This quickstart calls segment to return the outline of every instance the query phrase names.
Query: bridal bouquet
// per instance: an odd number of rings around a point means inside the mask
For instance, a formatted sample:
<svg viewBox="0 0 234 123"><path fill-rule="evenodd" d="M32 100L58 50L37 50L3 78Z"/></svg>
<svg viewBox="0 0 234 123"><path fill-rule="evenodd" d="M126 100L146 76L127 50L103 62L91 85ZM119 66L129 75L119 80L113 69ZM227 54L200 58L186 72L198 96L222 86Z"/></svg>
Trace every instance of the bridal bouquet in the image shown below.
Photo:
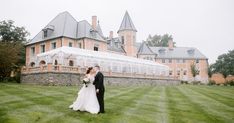
<svg viewBox="0 0 234 123"><path fill-rule="evenodd" d="M83 81L83 85L84 83L87 88L89 83L90 83L90 79L88 78L84 78Z"/></svg>

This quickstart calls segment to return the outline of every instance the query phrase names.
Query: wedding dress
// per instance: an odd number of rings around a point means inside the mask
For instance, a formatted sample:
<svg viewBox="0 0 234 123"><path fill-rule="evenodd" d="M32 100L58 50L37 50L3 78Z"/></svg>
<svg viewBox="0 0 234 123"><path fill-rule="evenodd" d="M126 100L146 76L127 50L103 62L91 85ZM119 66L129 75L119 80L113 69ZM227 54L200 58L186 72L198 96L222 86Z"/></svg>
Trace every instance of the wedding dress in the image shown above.
<svg viewBox="0 0 234 123"><path fill-rule="evenodd" d="M79 92L78 91L78 96L74 103L68 107L71 108L76 111L78 110L81 111L85 111L89 112L93 114L97 114L99 111L99 105L96 95L96 90L94 84L93 86L94 77L88 74L87 77L88 79L89 77L90 83L87 84L87 88L85 84L83 86Z"/></svg>

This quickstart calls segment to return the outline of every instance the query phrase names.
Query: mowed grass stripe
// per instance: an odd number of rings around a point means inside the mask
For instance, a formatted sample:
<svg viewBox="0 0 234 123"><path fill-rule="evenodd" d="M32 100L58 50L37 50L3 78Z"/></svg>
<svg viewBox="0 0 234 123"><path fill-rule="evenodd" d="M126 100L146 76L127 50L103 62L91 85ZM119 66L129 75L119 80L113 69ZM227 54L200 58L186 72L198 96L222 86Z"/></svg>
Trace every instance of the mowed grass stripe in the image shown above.
<svg viewBox="0 0 234 123"><path fill-rule="evenodd" d="M157 106L159 109L159 111L156 115L157 119L156 117L157 120L155 120L159 123L168 123L168 106L167 99L168 97L166 95L166 90L165 88L167 87L162 87L164 86L160 87L161 89L160 94L159 92L159 97L157 98L160 98L156 101L158 106Z"/></svg>
<svg viewBox="0 0 234 123"><path fill-rule="evenodd" d="M126 123L148 122L152 123L159 122L174 122L185 123L220 122L218 123L227 122L234 122L234 115L232 101L233 103L232 97L233 87L217 86L194 86L188 85L184 86L106 86L105 102L106 112L105 114L93 115L86 112L76 112L67 108L77 96L77 92L81 86L41 86L35 85L13 84L4 84L0 83L0 123L28 123L26 122L51 123L55 122L58 123L84 123L88 122L95 123L109 123L128 122Z"/></svg>
<svg viewBox="0 0 234 123"><path fill-rule="evenodd" d="M168 97L168 101L169 117L169 122L184 123L195 122L193 123L202 122L213 122L218 121L212 117L212 116L205 112L201 106L193 102L193 100L190 100L188 96L186 95L194 96L189 93L190 92L186 91L181 92L180 90L176 89L181 87L167 87L166 89L166 93Z"/></svg>
<svg viewBox="0 0 234 123"><path fill-rule="evenodd" d="M11 108L9 109L7 110L9 111L14 110L12 111L17 113L15 115L17 114L18 110L26 115L31 115L32 113L39 112L36 110L34 110L33 106L37 106L41 108L39 109L46 109L44 110L40 110L40 111L51 115L45 116L44 116L41 118L48 119L53 118L54 115L54 117L56 116L57 118L58 115L61 116L61 114L65 114L68 109L68 105L64 105L64 102L66 102L66 100L59 97L54 96L47 96L41 95L43 96L38 97L38 93L34 92L36 93L30 93L35 95L29 96L28 96L24 94L18 94L18 96L20 96L23 98L25 98L25 101L22 101L21 105L14 105L13 103L13 106L20 106L20 108L13 107L12 108L10 103L10 105L7 105ZM20 120L25 120L21 122L30 121L34 121L31 119L27 119L27 117L23 117L25 118L20 118ZM12 95L13 94L16 92L12 91ZM23 108L25 108L21 111L19 110ZM59 110L64 109L66 110L61 111ZM62 97L66 97L64 94ZM29 110L24 110L26 109L31 109ZM35 120L38 120L36 117ZM41 94L40 92L39 96ZM15 113L10 113L13 114ZM45 92L44 90L43 92ZM28 103L29 101L29 105ZM68 103L68 100L67 101ZM61 103L58 103L59 102ZM24 112L25 111L27 112Z"/></svg>
<svg viewBox="0 0 234 123"><path fill-rule="evenodd" d="M212 98L214 100L218 101L219 103L223 103L221 104L228 106L225 108L229 109L234 112L234 99L233 99L229 97L229 98L225 96L222 96L225 94L217 94L211 93L208 89L195 87L193 86L194 87L189 86L191 87L186 87L189 88L195 91L208 97L208 98Z"/></svg>
<svg viewBox="0 0 234 123"><path fill-rule="evenodd" d="M153 92L155 88L151 87L152 88L147 89L145 93L143 95L139 96L139 98L138 99L133 101L133 104L129 107L122 111L124 113L121 115L121 119L119 119L115 122L131 122L135 121L140 122L147 122L152 121L153 115L151 111L147 105L148 104L149 106L150 102L149 104L150 99L149 101L149 97L148 95ZM144 112L144 116L141 114L143 113L138 111L142 111ZM150 108L152 108L151 105Z"/></svg>
<svg viewBox="0 0 234 123"><path fill-rule="evenodd" d="M231 122L233 119L233 112L230 112L227 106L226 105L219 102L200 93L195 91L190 88L186 87L182 87L184 88L178 88L186 97L203 110L202 114L208 114L211 119L215 122Z"/></svg>
<svg viewBox="0 0 234 123"><path fill-rule="evenodd" d="M213 89L212 87L214 86L208 87L210 86L193 86L194 90L195 89L197 89L205 91L210 94L212 94L219 97L226 98L230 100L233 99L234 101L234 97L233 95L234 91L234 87L225 87L227 86L215 87L215 85ZM228 90L229 91L224 91L224 90L220 88L224 88ZM188 87L192 87L192 86L188 86ZM232 90L229 90L230 89Z"/></svg>
<svg viewBox="0 0 234 123"><path fill-rule="evenodd" d="M126 122L126 120L123 120L126 115L125 112L131 108L134 108L135 104L136 106L137 101L141 99L145 94L146 93L153 88L151 87L146 87L140 88L136 87L136 88L137 89L132 92L125 95L122 95L115 98L108 102L112 105L109 106L112 107L110 111L109 109L109 112L114 114L111 120L114 122ZM138 120L140 120L139 118Z"/></svg>

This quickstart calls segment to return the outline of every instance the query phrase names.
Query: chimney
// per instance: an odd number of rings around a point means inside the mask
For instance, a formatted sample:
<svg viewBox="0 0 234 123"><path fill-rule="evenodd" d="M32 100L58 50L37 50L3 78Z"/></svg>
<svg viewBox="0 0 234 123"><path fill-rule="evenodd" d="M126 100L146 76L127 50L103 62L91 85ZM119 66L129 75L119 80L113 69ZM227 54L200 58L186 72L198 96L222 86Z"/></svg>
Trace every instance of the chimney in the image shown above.
<svg viewBox="0 0 234 123"><path fill-rule="evenodd" d="M110 31L109 35L109 39L112 39L113 37L113 31Z"/></svg>
<svg viewBox="0 0 234 123"><path fill-rule="evenodd" d="M171 39L169 39L168 44L169 49L172 50L174 46L173 40Z"/></svg>
<svg viewBox="0 0 234 123"><path fill-rule="evenodd" d="M97 16L92 16L92 27L95 31L96 30L97 24Z"/></svg>

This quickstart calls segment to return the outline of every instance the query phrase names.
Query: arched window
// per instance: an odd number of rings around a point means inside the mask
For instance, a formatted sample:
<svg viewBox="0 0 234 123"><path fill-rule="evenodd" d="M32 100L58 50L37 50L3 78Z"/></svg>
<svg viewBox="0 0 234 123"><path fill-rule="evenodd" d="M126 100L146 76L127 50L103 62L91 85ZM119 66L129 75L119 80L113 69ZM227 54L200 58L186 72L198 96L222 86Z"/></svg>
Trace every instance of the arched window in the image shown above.
<svg viewBox="0 0 234 123"><path fill-rule="evenodd" d="M41 60L39 64L40 65L45 65L47 63L43 60Z"/></svg>
<svg viewBox="0 0 234 123"><path fill-rule="evenodd" d="M34 67L35 65L34 61L33 63L32 61L30 64L31 67Z"/></svg>
<svg viewBox="0 0 234 123"><path fill-rule="evenodd" d="M69 62L69 66L74 66L74 63L71 59Z"/></svg>
<svg viewBox="0 0 234 123"><path fill-rule="evenodd" d="M54 62L54 65L58 65L58 63L56 59Z"/></svg>

